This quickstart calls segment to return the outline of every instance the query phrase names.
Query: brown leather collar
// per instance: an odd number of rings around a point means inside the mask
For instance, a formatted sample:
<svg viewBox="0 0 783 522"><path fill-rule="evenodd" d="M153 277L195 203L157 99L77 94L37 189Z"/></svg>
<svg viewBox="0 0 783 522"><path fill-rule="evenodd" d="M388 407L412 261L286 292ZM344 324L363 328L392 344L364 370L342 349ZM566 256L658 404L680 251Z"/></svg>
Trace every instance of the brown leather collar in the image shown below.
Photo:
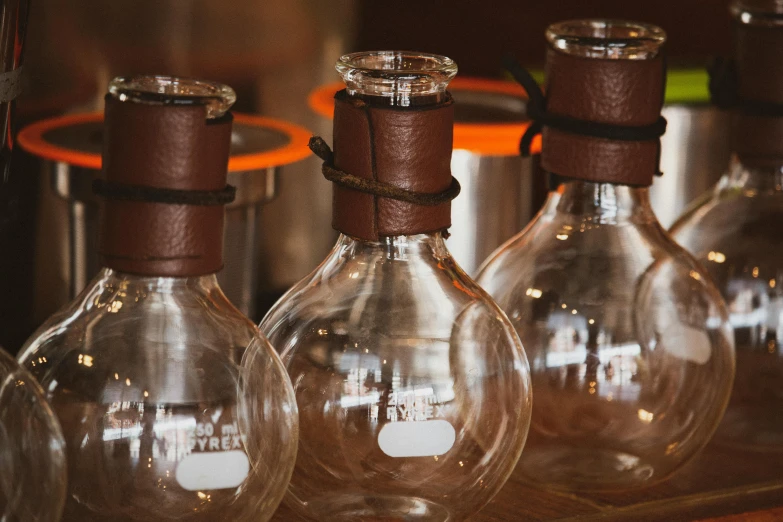
<svg viewBox="0 0 783 522"><path fill-rule="evenodd" d="M405 108L397 107L380 107L346 95L337 95L335 99L334 140L334 165L339 170L360 178L370 179L418 193L440 193L449 189L452 183L450 166L453 135L453 102L449 95L444 103ZM385 198L334 185L333 227L342 233L365 240L377 240L385 236L408 235L433 232L446 229L451 225L450 202L432 206L421 206L413 203Z"/></svg>

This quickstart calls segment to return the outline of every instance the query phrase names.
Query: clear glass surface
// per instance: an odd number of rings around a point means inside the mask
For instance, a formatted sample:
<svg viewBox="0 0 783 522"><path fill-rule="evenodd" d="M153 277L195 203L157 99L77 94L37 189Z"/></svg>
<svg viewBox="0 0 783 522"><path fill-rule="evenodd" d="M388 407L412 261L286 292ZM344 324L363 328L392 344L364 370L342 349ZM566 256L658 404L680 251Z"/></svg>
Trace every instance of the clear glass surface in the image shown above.
<svg viewBox="0 0 783 522"><path fill-rule="evenodd" d="M731 332L722 300L701 266L672 240L659 225L649 204L647 188L573 181L564 184L530 225L489 258L477 279L506 312L521 337L530 361L535 401L529 439L519 464L523 477L541 487L582 490L624 489L661 480L683 465L709 440L723 413L728 397L734 370Z"/></svg>
<svg viewBox="0 0 783 522"><path fill-rule="evenodd" d="M730 404L716 437L718 441L745 448L766 451L783 451L783 321L783 189L783 165L776 167L751 168L735 162L713 191L696 201L672 227L672 235L705 266L726 300L735 335L737 362L737 374Z"/></svg>
<svg viewBox="0 0 783 522"><path fill-rule="evenodd" d="M518 339L505 316L489 297L455 265L440 234L387 238L381 242L360 241L343 235L322 266L287 293L262 322L262 329L281 353L292 380L299 404L301 429L299 453L287 500L296 511L314 520L463 520L483 506L502 486L515 465L527 433L531 404L527 363Z"/></svg>
<svg viewBox="0 0 783 522"><path fill-rule="evenodd" d="M448 57L429 54L400 51L374 51L348 54L341 57L335 66L346 85L348 93L353 96L372 97L375 103L386 103L397 106L406 107L422 101L429 103L436 102L445 94L448 83L456 76L458 68L456 63Z"/></svg>
<svg viewBox="0 0 783 522"><path fill-rule="evenodd" d="M211 520L268 520L281 500L295 460L297 437L297 414L292 389L278 356L252 323L228 302L213 275L189 278L162 278L135 276L104 269L73 303L47 321L25 345L19 359L39 379L64 430L68 460L68 494L63 521ZM242 368L239 362L247 349L255 354L250 364Z"/></svg>
<svg viewBox="0 0 783 522"><path fill-rule="evenodd" d="M292 288L269 312L260 326L281 354L294 386L301 418L300 449L286 501L295 512L311 520L393 520L462 521L476 512L496 494L512 471L522 449L529 426L531 406L529 370L520 341L502 311L455 263L439 233L388 237L368 242L342 235L322 265ZM450 59L438 56L392 51L343 56L337 66L352 94L374 104L402 106L437 103L457 68Z"/></svg>
<svg viewBox="0 0 783 522"><path fill-rule="evenodd" d="M745 24L770 27L771 28L780 28L783 24L783 1L779 0L736 0L731 3L730 8L731 13L740 23Z"/></svg>
<svg viewBox="0 0 783 522"><path fill-rule="evenodd" d="M0 347L0 522L24 522L28 521L57 522L60 518L65 498L66 478L66 467L63 436L56 419L45 400L43 392L35 379Z"/></svg>

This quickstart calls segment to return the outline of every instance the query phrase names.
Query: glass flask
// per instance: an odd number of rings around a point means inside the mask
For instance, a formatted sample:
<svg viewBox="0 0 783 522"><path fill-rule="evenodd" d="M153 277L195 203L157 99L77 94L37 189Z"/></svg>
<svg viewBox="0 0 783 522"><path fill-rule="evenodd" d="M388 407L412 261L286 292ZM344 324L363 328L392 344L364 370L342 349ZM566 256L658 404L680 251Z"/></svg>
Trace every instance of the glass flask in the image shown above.
<svg viewBox="0 0 783 522"><path fill-rule="evenodd" d="M46 402L43 392L35 379L0 347L0 522L22 522L27 521L56 522L60 520L66 492L66 466L63 436L56 418Z"/></svg>
<svg viewBox="0 0 783 522"><path fill-rule="evenodd" d="M573 179L568 171L556 172L560 186L529 225L488 258L477 280L506 312L520 336L529 357L535 399L528 442L517 467L526 481L551 489L607 491L631 488L661 480L686 463L710 438L721 417L727 401L734 369L732 339L724 303L702 268L660 226L649 203L648 187L623 183L629 173L605 171L605 164L594 158L583 158L574 168L587 164L596 165L593 179ZM654 59L665 37L658 27L619 21L580 20L548 27L548 100L563 91L550 80L555 67L552 56L581 64L582 70L636 71L614 61ZM632 96L633 87L604 92L598 80L597 85L581 84L577 106L624 106L614 101L618 96ZM542 162L547 167L547 130L545 126ZM631 73L627 78L636 86L644 84ZM657 164L648 166L650 183Z"/></svg>
<svg viewBox="0 0 783 522"><path fill-rule="evenodd" d="M296 512L312 520L464 520L488 502L507 480L522 450L529 425L531 401L527 360L518 338L503 312L455 263L445 245L443 233L414 229L407 234L364 239L342 233L330 254L317 269L292 288L269 312L260 326L281 354L294 386L300 413L300 445L286 503ZM412 108L426 112L449 98L445 88L456 72L454 61L440 56L391 51L347 54L336 65L347 86L348 102L405 112ZM375 128L375 150L393 151L396 161L409 148L381 140L388 129ZM440 130L448 133L445 154L437 162L448 170L453 120L444 118ZM335 115L335 155L342 151L337 141L341 115ZM340 210L336 191L335 222L340 220ZM414 124L405 132L422 133ZM427 177L429 172L417 172L416 177ZM440 154L428 148L424 154Z"/></svg>
<svg viewBox="0 0 783 522"><path fill-rule="evenodd" d="M208 206L140 201L118 201L104 196L101 245L104 267L74 301L44 323L25 345L19 359L39 379L62 426L68 455L68 494L63 521L134 521L138 520L237 521L268 521L282 498L295 461L298 427L296 404L291 386L279 357L257 327L228 301L214 276L222 264L223 204ZM231 119L227 112L235 97L230 88L212 83L161 77L115 78L107 98L103 172L109 182L123 169L130 172L137 187L155 187L149 179L169 179L166 172L178 173L181 192L206 180L222 189L225 185ZM150 233L147 222L158 213L171 211L179 218L158 223ZM211 168L199 164L200 149L210 149ZM125 169L117 157L130 157L144 167ZM186 250L167 268L172 258L151 252ZM245 350L255 353L251 365L239 365ZM209 241L203 239L199 225L215 228ZM180 264L201 263L185 276ZM193 218L202 212L208 212L210 225ZM194 243L205 252L202 257L187 250ZM180 124L193 116L196 129ZM135 215L126 216L123 205L131 205ZM214 145L215 132L220 132L224 142ZM127 257L115 256L118 248Z"/></svg>
<svg viewBox="0 0 783 522"><path fill-rule="evenodd" d="M783 119L780 114L764 116L749 114L738 108L734 117L734 157L727 172L713 189L694 202L671 228L672 236L704 265L726 301L735 336L737 373L729 406L716 435L716 441L749 450L783 451L783 290L783 231L780 226L783 219L783 146ZM780 54L783 50L783 5L774 1L734 2L732 9L743 46L736 51L737 70L741 93L744 98L783 104L783 71L779 71ZM754 34L766 38L762 42Z"/></svg>

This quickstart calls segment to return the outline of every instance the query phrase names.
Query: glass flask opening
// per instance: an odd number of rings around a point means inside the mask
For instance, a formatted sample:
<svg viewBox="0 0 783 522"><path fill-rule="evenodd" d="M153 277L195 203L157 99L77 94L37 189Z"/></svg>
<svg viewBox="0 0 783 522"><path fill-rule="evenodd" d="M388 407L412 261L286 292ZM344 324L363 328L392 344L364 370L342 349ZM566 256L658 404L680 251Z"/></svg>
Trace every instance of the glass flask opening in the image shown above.
<svg viewBox="0 0 783 522"><path fill-rule="evenodd" d="M127 77L118 77L111 81L108 92L117 99L135 103L173 105L204 105L207 109L207 119L214 119L222 117L236 101L235 91L229 86L215 82L168 76L146 75Z"/></svg>
<svg viewBox="0 0 783 522"><path fill-rule="evenodd" d="M779 27L783 26L783 0L735 0L730 7L730 11L734 18L743 24L773 27Z"/></svg>
<svg viewBox="0 0 783 522"><path fill-rule="evenodd" d="M457 74L457 64L450 58L438 55L414 52L398 51L370 51L343 55L336 63L336 69L345 83L349 95L369 96L383 99L391 105L408 106L413 105L412 99L425 96L428 102L438 103L445 92L448 84Z"/></svg>
<svg viewBox="0 0 783 522"><path fill-rule="evenodd" d="M557 23L549 26L546 31L546 39L553 48L571 55L588 58L642 60L655 58L666 40L666 32L657 26L628 21L615 20L591 19L589 20L574 20Z"/></svg>

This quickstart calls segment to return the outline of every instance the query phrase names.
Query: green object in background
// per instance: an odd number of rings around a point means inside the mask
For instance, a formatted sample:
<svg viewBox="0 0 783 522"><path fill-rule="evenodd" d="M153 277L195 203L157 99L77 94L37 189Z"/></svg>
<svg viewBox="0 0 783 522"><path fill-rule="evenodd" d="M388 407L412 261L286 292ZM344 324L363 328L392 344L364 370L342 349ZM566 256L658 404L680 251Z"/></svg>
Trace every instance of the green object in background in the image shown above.
<svg viewBox="0 0 783 522"><path fill-rule="evenodd" d="M665 95L665 104L709 104L710 98L708 86L709 78L705 69L701 68L693 68L691 69L669 69L667 76L667 81ZM533 77L540 85L544 83L544 70L531 70L530 72ZM507 72L505 75L506 79L513 80Z"/></svg>
<svg viewBox="0 0 783 522"><path fill-rule="evenodd" d="M710 97L708 85L709 79L706 69L701 68L695 69L669 69L667 76L667 80L665 96L665 104L706 104L710 102Z"/></svg>

